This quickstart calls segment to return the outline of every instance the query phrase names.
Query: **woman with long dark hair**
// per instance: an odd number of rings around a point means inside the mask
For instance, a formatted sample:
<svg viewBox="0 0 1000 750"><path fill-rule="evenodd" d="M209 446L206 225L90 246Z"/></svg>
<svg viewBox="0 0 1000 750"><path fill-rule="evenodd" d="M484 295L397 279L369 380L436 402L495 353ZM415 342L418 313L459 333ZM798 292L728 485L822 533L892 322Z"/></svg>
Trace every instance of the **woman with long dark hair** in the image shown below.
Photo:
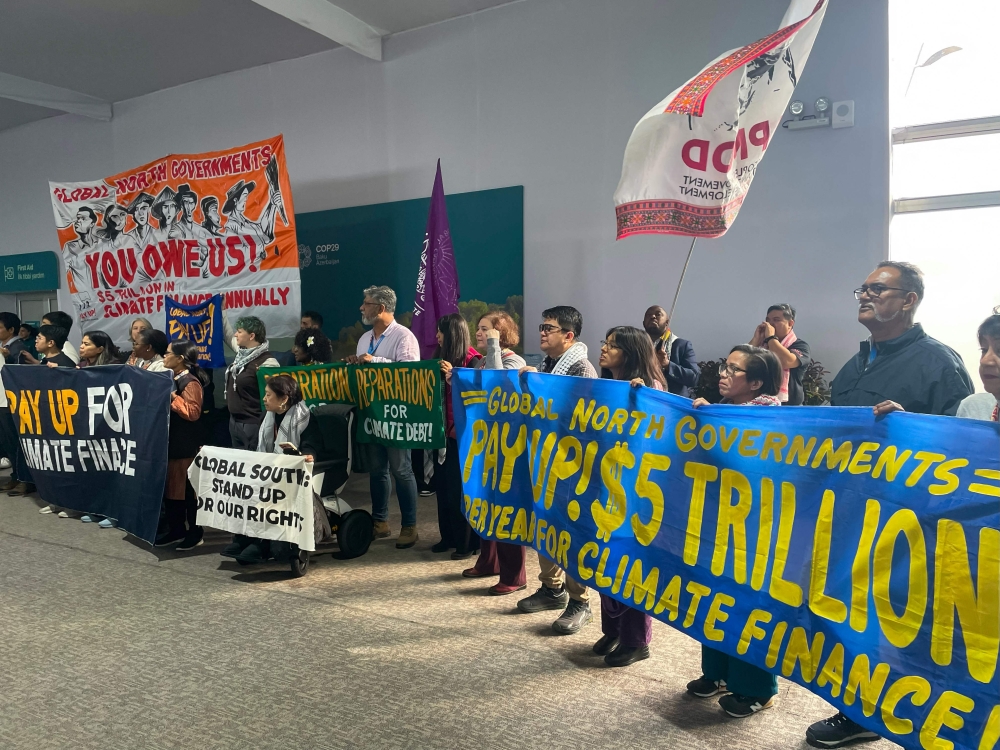
<svg viewBox="0 0 1000 750"><path fill-rule="evenodd" d="M620 326L609 329L602 344L599 362L602 378L629 381L633 387L649 387L662 391L666 389L662 371L658 366L650 337L645 331L629 326ZM621 667L649 658L649 647L652 631L652 620L646 613L619 602L601 592L602 636L595 644L593 650L597 655L604 656L605 663L614 667Z"/></svg>
<svg viewBox="0 0 1000 750"><path fill-rule="evenodd" d="M475 566L463 571L463 576L469 578L490 577L499 575L499 582L488 589L489 595L507 595L526 588L526 571L525 567L526 549L523 545L513 544L485 539L480 539L480 553ZM508 313L499 310L489 312L480 319L476 332L476 339L479 350L485 352L485 356L477 364L478 369L499 369L518 370L526 365L526 361L511 349L519 343L519 333L517 325Z"/></svg>
<svg viewBox="0 0 1000 750"><path fill-rule="evenodd" d="M437 329L438 346L434 357L441 360L441 369L445 384L446 445L444 462L437 483L438 522L442 540L432 547L432 552L445 552L453 547L456 551L450 556L456 560L469 558L479 547L479 538L461 513L462 491L461 470L451 400L451 377L453 368L474 366L480 354L472 346L467 322L460 314L456 313L439 318Z"/></svg>
<svg viewBox="0 0 1000 750"><path fill-rule="evenodd" d="M308 328L299 330L295 336L292 349L296 365L308 365L318 363L327 363L332 362L333 357L331 341L319 328Z"/></svg>
<svg viewBox="0 0 1000 750"><path fill-rule="evenodd" d="M715 649L702 645L702 677L687 684L687 692L700 699L722 694L719 704L728 715L737 718L743 718L774 705L774 697L777 693L777 680L773 674ZM755 406L780 406L779 393L782 380L782 367L776 356L770 350L748 345L738 345L732 349L726 361L720 365L719 391L723 397L723 404ZM709 405L705 399L699 397L691 403L696 408Z"/></svg>
<svg viewBox="0 0 1000 750"><path fill-rule="evenodd" d="M121 364L121 354L108 334L102 331L90 331L83 335L81 345L79 350L81 359L79 367Z"/></svg>
<svg viewBox="0 0 1000 750"><path fill-rule="evenodd" d="M164 367L174 375L174 389L171 397L168 448L167 479L165 486L164 501L166 526L156 540L156 547L176 544L179 551L191 550L202 544L203 532L196 522L197 510L197 497L187 477L188 469L204 443L205 431L200 422L203 410L204 387L208 382L208 375L198 366L198 346L191 341L179 340L170 343L163 358Z"/></svg>

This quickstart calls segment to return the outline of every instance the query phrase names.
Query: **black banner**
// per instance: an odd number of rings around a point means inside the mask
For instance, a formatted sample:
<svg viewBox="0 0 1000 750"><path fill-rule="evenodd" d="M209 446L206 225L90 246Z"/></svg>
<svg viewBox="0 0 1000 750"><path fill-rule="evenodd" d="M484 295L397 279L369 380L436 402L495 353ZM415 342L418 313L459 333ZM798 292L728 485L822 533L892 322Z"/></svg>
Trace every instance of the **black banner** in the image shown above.
<svg viewBox="0 0 1000 750"><path fill-rule="evenodd" d="M3 367L3 380L18 437L38 493L44 501L57 506L116 519L120 528L151 543L155 537L167 468L169 401L173 386L169 373L152 373L129 366L115 365L76 369L21 365Z"/></svg>

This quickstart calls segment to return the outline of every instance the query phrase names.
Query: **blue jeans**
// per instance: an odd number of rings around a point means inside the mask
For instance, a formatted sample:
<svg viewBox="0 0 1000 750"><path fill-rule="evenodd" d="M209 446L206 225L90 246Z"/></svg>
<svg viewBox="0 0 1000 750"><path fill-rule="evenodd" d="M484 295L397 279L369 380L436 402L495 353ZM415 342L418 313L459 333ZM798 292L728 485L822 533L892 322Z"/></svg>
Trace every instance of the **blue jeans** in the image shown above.
<svg viewBox="0 0 1000 750"><path fill-rule="evenodd" d="M392 489L390 474L396 478L396 492L402 518L401 526L416 526L417 484L413 473L410 453L408 449L391 448L374 443L362 444L370 467L370 492L372 500L372 518L377 521L387 521L389 496Z"/></svg>

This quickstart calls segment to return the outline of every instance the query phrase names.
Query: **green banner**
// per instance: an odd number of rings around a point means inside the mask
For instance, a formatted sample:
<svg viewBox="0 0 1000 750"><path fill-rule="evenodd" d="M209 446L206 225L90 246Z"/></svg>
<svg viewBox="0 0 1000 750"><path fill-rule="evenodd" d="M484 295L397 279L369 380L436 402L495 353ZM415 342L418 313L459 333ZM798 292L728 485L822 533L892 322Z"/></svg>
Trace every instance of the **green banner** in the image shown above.
<svg viewBox="0 0 1000 750"><path fill-rule="evenodd" d="M334 403L352 404L357 406L359 422L357 435L359 442L380 444L390 447L413 449L432 449L445 447L445 433L439 360L413 362L355 365L336 363L279 368L258 368L258 381L262 396L267 380L279 374L288 374L298 381L305 403L311 407Z"/></svg>

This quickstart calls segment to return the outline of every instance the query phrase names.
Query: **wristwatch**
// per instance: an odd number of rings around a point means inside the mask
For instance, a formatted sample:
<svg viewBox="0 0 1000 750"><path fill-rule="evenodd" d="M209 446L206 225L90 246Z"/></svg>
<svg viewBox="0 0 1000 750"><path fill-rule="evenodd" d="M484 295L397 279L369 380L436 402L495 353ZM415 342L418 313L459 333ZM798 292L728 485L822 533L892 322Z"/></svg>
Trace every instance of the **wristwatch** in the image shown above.
<svg viewBox="0 0 1000 750"><path fill-rule="evenodd" d="M779 338L775 335L771 335L764 340L763 344L766 346L771 339L776 340Z"/></svg>

